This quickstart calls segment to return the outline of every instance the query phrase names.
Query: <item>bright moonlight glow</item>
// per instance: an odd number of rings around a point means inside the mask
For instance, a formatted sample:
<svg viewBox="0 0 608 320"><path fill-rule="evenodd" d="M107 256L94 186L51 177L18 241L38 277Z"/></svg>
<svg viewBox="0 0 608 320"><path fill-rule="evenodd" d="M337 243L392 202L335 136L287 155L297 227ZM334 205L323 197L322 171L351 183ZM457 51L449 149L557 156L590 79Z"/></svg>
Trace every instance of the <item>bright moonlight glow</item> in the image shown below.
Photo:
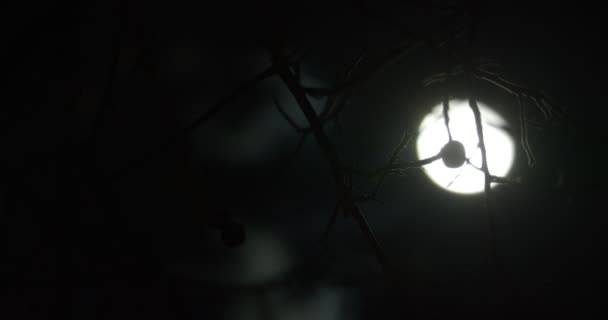
<svg viewBox="0 0 608 320"><path fill-rule="evenodd" d="M449 191L464 194L472 194L482 192L484 188L484 174L471 165L481 168L481 153L478 147L478 140L474 116L467 100L451 100L449 113L451 134L453 139L459 141L464 145L466 154L472 165L466 163L459 168L449 168L440 160L424 166L424 170L434 183ZM483 104L478 102L481 115L489 170L492 175L499 176L506 176L511 168L514 158L514 144L512 139L503 128L506 126L506 121L498 114ZM428 158L438 154L441 149L449 140L443 116L443 105L439 104L423 120L419 128L419 133L417 141L417 152L420 159Z"/></svg>

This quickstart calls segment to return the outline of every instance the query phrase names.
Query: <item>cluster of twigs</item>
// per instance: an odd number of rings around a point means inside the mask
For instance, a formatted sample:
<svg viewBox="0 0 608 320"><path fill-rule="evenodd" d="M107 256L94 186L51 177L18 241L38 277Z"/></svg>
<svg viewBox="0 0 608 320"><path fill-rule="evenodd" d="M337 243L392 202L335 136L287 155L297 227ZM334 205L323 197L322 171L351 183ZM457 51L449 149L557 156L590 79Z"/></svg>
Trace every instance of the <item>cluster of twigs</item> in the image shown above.
<svg viewBox="0 0 608 320"><path fill-rule="evenodd" d="M489 196L491 183L512 183L511 179L493 176L489 173L481 117L474 88L475 81L487 83L501 89L517 98L520 105L521 145L527 156L531 167L536 161L528 140L526 110L527 102L531 102L548 118L555 115L562 116L563 112L552 99L542 92L528 88L505 79L498 73L487 70L500 64L488 59L473 59L471 54L463 60L447 53L442 49L445 44L460 37L464 29L456 28L455 32L442 41L431 41L433 29L409 37L405 44L397 47L383 55L374 57L368 53L361 53L350 63L339 82L328 88L316 88L304 86L301 82L300 65L304 55L297 53L287 54L284 47L273 45L267 48L272 59L271 66L244 83L198 117L168 140L169 144L192 133L196 128L205 124L233 101L271 77L279 77L293 96L299 109L306 117L307 125L298 124L275 98L274 102L278 111L300 136L297 147L288 160L293 159L310 136L314 138L323 155L330 165L335 186L336 204L322 237L322 241L326 242L330 230L340 212L347 216L353 217L367 239L384 271L390 275L390 267L383 250L367 221L360 205L362 201L375 200L386 177L390 175L402 175L409 169L426 165L442 158L441 153L427 159L406 162L399 157L407 146L413 135L405 133L390 156L387 164L379 169L367 171L354 167L342 159L335 146L327 134L325 128L328 123L338 123L340 116L359 87L370 80L374 75L390 66L415 48L425 45L441 56L448 71L434 75L423 81L425 86L441 83L463 76L468 85L469 103L474 115L482 158L481 170L485 177L484 189L488 209L490 203ZM353 191L352 178L353 174L363 175L374 179L375 183L369 194L361 194ZM444 101L444 119L450 142L452 138L449 126L449 93L445 92ZM321 112L317 113L311 104L311 99L317 99L324 102ZM469 46L472 43L473 33L470 28ZM492 220L489 229L494 229Z"/></svg>
<svg viewBox="0 0 608 320"><path fill-rule="evenodd" d="M488 70L487 66L500 66L495 63L482 63L470 70L470 77L496 87L513 96L516 100L519 107L520 135L520 144L527 157L529 166L532 167L536 164L536 158L529 143L528 136L528 127L532 124L527 117L527 106L534 106L537 110L541 112L545 120L553 118L565 118L565 111L549 95L542 91L526 87L506 79L498 73L493 71ZM423 85L428 86L446 82L449 78L453 78L465 74L464 69L460 66L456 66L449 72L438 73L424 80Z"/></svg>
<svg viewBox="0 0 608 320"><path fill-rule="evenodd" d="M410 168L420 167L442 158L441 153L429 158L415 161L403 161L399 157L410 141L411 135L405 133L390 157L387 165L379 169L366 172L357 168L343 165L323 130L323 126L330 118L323 116L329 110L336 107L326 105L322 116L316 116L305 94L316 97L325 95L334 103L344 96L352 93L357 83L363 78L351 77L353 70L362 61L360 56L349 70L343 82L331 88L304 88L289 74L280 75L296 99L301 109L305 114L318 143L332 166L336 183L337 204L323 235L324 241L339 211L343 212L354 217L376 253L377 257L387 272L388 266L382 249L366 221L363 213L356 202L362 200L375 200L382 184L386 177L391 174L402 175ZM490 183L517 183L516 180L492 175L489 170L480 111L477 102L474 86L474 81L481 81L497 87L516 97L520 106L520 126L521 146L528 158L528 165L533 166L536 161L528 140L525 102L530 101L542 112L546 119L555 116L563 116L564 112L550 97L541 91L528 88L505 79L499 74L488 70L486 68L500 66L497 62L486 59L470 59L452 68L451 72L435 75L424 81L424 85L428 86L437 83L442 83L463 74L468 85L469 103L474 116L482 159L481 168L476 168L484 173L484 190L489 219L492 256L496 256L494 229L494 220L490 211ZM376 183L368 195L353 194L350 176L354 173L377 178ZM449 123L449 93L444 95L444 119L450 142L452 139ZM435 51L440 50L438 46L429 44ZM281 113L293 124L285 112ZM343 110L345 103L341 107L333 110ZM299 127L294 127L301 132Z"/></svg>

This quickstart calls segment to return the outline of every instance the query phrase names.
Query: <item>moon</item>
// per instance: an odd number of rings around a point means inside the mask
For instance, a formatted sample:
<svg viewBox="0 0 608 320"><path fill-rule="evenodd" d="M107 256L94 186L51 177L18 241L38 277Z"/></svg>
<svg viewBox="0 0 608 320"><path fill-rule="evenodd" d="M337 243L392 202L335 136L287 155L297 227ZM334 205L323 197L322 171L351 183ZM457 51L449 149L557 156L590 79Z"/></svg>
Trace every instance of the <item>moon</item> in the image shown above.
<svg viewBox="0 0 608 320"><path fill-rule="evenodd" d="M477 168L481 168L481 152L478 146L478 139L474 116L467 100L454 99L450 101L449 116L450 120L449 125L453 140L461 142L465 148L465 153L470 162L465 164L458 168L449 168L441 161L436 161L423 167L424 172L434 183L443 189L453 193L462 194L475 194L484 191L484 174ZM484 104L478 102L481 115L489 172L494 176L507 176L513 164L515 150L513 138L506 132L507 123L502 116ZM439 104L424 118L419 127L416 145L418 158L425 159L437 155L445 144L449 142L449 138L443 114L443 104Z"/></svg>

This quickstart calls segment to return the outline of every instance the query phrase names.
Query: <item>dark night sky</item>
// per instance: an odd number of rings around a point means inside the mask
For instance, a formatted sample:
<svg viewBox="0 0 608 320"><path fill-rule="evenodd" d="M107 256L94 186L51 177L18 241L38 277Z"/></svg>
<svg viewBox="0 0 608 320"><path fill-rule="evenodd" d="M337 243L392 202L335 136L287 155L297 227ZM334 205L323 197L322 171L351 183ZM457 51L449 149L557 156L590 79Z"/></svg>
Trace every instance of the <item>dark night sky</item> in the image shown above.
<svg viewBox="0 0 608 320"><path fill-rule="evenodd" d="M85 5L13 3L4 10L2 64L5 83L0 119L2 149L0 202L3 257L2 270L7 319L33 318L134 319L337 319L432 318L465 314L496 318L543 317L571 312L577 316L598 311L604 298L604 223L603 208L605 100L604 16L598 8L554 4L549 7L522 6L506 2L494 5L402 4L398 1L283 2L171 4L100 1ZM244 82L271 66L267 46L282 42L287 49L306 53L300 66L304 85L331 86L359 53L365 52L370 62L402 44L413 33L444 39L467 22L458 15L458 8L474 8L480 18L472 55L494 59L502 65L501 73L512 81L548 92L566 111L567 117L543 122L543 129L531 128L530 141L539 162L529 169L520 147L511 176L521 178L524 185L493 188L492 211L496 220L497 252L503 272L488 264L488 224L482 196L456 196L436 188L419 169L402 177L389 177L379 196L383 203L366 203L362 206L396 273L388 281L354 220L339 216L325 249L318 242L336 201L331 171L317 144L309 137L296 159L284 165L298 142L298 134L273 107L273 97L303 126L306 120L285 84L275 75L242 94L208 122L187 134L172 137ZM444 70L441 57L423 44L358 87L342 117L340 128L329 123L325 129L343 158L370 169L384 165L404 130L415 132L421 118L442 98L440 88L422 86L422 79ZM517 101L486 84L475 84L479 99L493 106L506 117L517 135ZM226 225L244 227L245 242L233 249L222 243L218 225ZM447 51L463 52L465 37L448 42ZM370 184L363 178L355 178L355 188L368 192ZM461 79L455 79L454 96L465 97ZM403 152L404 159L416 159L413 146ZM321 105L320 99L312 99L314 108Z"/></svg>

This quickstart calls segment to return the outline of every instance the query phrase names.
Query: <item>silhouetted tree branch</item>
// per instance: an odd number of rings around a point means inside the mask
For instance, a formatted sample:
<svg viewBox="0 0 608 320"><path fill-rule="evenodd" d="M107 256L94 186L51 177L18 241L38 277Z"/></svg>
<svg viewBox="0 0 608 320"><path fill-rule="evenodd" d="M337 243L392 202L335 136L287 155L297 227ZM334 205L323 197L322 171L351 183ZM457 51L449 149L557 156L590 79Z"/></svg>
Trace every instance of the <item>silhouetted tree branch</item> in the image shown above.
<svg viewBox="0 0 608 320"><path fill-rule="evenodd" d="M291 92L308 121L316 141L330 165L336 186L337 206L330 220L329 227L335 218L336 210L339 210L346 214L354 217L363 233L364 233L373 249L378 260L387 276L391 275L389 265L383 250L365 218L363 213L360 208L355 202L351 187L347 183L345 172L335 148L330 140L324 131L322 122L312 106L306 95L305 89L299 84L298 80L288 68L284 68L279 71L279 75ZM278 57L277 53L273 53L274 60Z"/></svg>
<svg viewBox="0 0 608 320"><path fill-rule="evenodd" d="M389 159L387 165L375 170L362 170L346 164L337 151L336 147L325 132L325 125L331 121L338 122L339 115L346 109L348 102L360 86L368 82L376 75L392 65L413 50L423 45L427 45L437 54L445 72L431 76L422 83L426 86L455 80L462 74L468 86L469 104L474 116L482 159L480 170L484 173L484 191L486 199L486 208L490 207L490 183L507 182L491 175L488 164L481 117L474 85L474 79L489 83L517 97L520 103L521 142L531 164L534 158L528 142L527 135L524 98L532 101L547 118L553 115L563 115L562 111L544 93L521 86L507 80L498 74L487 70L497 66L497 62L483 58L475 59L470 55L465 59L460 58L444 49L445 44L458 38L470 30L458 23L452 32L438 42L433 34L441 28L454 23L451 19L445 19L437 26L408 33L405 43L395 47L382 54L375 54L368 52L359 53L346 68L345 72L337 83L328 88L307 87L303 85L300 65L303 55L291 54L282 54L283 48L280 39L268 45L272 58L272 65L236 88L228 95L193 119L189 124L170 137L166 143L170 144L190 134L197 128L203 125L237 99L270 77L277 76L284 82L308 122L308 126L299 125L273 96L275 106L283 118L300 136L296 149L287 159L287 165L295 158L309 135L313 136L323 155L329 163L336 190L336 204L322 238L324 242L339 212L343 212L346 216L353 216L373 249L378 260L387 274L390 268L384 253L357 202L376 199L381 186L388 175L403 175L408 169L421 167L440 159L444 160L447 155L441 152L430 158L411 161L400 160L399 156L407 146L412 135L404 134ZM369 195L355 194L352 187L352 181L349 177L353 173L377 179ZM443 115L450 143L452 139L449 122L449 101L450 93L446 91L443 98ZM310 98L327 98L319 115L312 106ZM491 233L494 234L493 220L490 216ZM461 16L459 11L452 18L457 21ZM119 172L124 172L132 166L127 166ZM140 158L130 165L136 165Z"/></svg>

